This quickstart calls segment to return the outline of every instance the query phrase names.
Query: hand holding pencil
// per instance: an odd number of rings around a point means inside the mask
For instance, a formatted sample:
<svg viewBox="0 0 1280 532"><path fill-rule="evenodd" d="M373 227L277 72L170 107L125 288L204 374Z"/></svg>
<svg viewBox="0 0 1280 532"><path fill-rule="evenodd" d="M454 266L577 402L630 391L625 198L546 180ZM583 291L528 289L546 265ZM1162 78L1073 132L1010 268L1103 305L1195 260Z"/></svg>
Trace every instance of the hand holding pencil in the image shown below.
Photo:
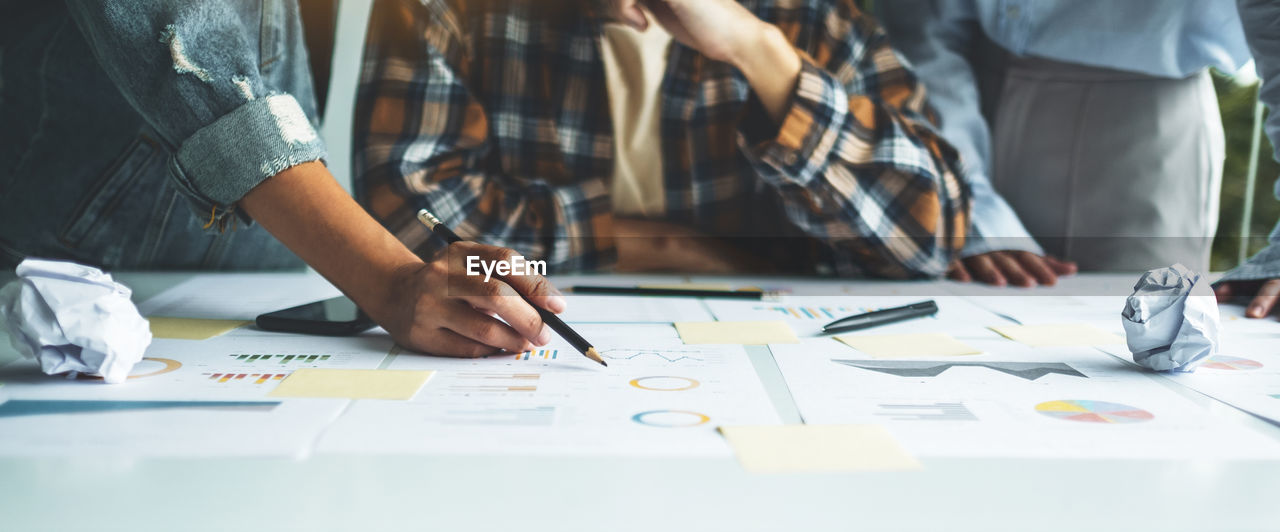
<svg viewBox="0 0 1280 532"><path fill-rule="evenodd" d="M500 310L490 307L499 306L507 308L509 312L518 312L529 306L537 313L537 327L548 327L567 341L588 358L602 365L607 366L594 347L553 313L563 311L565 303L562 296L540 275L513 275L503 274L500 279L486 278L482 282L478 276L464 276L471 279L471 286L477 281L483 283L475 288L484 295L475 309L494 312L510 323L509 318ZM422 208L417 217L427 228L453 246L474 246L477 251L488 251L481 255L467 255L476 258L476 263L486 259L493 262L510 261L515 254L509 250L484 246L464 241L430 212ZM550 341L550 334L542 329L535 338L537 345L544 345ZM533 321L529 321L526 328L534 327ZM456 284L451 283L450 290L456 290ZM522 347L518 350L507 349L518 352L530 347ZM519 291L511 290L512 286L519 287ZM455 275L454 281L462 279ZM451 251L450 256L459 255ZM545 307L537 303L546 303Z"/></svg>

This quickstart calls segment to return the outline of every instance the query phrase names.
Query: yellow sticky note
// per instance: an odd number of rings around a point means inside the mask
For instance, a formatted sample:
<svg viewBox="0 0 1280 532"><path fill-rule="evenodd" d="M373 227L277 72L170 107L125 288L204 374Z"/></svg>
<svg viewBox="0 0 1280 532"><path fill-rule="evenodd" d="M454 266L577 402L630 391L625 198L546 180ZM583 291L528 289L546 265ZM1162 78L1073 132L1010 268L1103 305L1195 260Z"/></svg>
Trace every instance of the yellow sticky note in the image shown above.
<svg viewBox="0 0 1280 532"><path fill-rule="evenodd" d="M718 428L734 451L742 468L753 473L795 473L889 471L918 470L923 466L903 448L882 425L775 425L771 426L727 426Z"/></svg>
<svg viewBox="0 0 1280 532"><path fill-rule="evenodd" d="M1087 324L1040 324L1038 325L1018 325L992 326L990 329L1007 338L1033 347L1078 346L1088 346L1126 343L1124 338Z"/></svg>
<svg viewBox="0 0 1280 532"><path fill-rule="evenodd" d="M680 336L685 344L732 344L743 345L788 344L799 343L799 340L789 325L782 321L721 321L716 322L679 322L674 324Z"/></svg>
<svg viewBox="0 0 1280 532"><path fill-rule="evenodd" d="M153 337L158 338L194 340L202 340L215 337L252 322L242 320L198 319L190 318L150 317L148 319Z"/></svg>
<svg viewBox="0 0 1280 532"><path fill-rule="evenodd" d="M435 371L395 370L351 370L304 368L296 370L279 384L269 395L273 397L375 399L398 400L410 400L432 376Z"/></svg>
<svg viewBox="0 0 1280 532"><path fill-rule="evenodd" d="M851 335L837 336L834 338L874 358L887 359L917 357L938 357L972 355L981 354L981 351L965 344L944 333L924 333L920 334L876 335Z"/></svg>

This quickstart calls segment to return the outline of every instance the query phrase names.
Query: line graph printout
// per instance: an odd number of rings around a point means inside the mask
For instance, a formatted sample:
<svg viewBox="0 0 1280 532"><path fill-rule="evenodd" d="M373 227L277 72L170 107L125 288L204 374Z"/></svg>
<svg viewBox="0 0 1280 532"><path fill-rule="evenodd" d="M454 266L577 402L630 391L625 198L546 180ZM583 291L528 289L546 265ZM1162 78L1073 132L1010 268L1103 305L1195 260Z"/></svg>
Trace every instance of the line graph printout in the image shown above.
<svg viewBox="0 0 1280 532"><path fill-rule="evenodd" d="M770 346L805 422L820 424L885 424L904 446L918 456L1127 459L1248 459L1280 457L1280 444L1252 430L1218 418L1193 401L1130 364L1090 347L1033 348L1001 340L969 340L986 353L963 360L855 360L839 347L812 339L801 345Z"/></svg>
<svg viewBox="0 0 1280 532"><path fill-rule="evenodd" d="M20 360L0 369L0 382L6 382L5 390L11 397L28 399L131 400L245 400L262 399L295 370L303 368L352 369L376 369L387 356L393 344L389 337L367 336L338 338L292 335L231 336L227 335L199 342L157 339L148 347L144 360L134 367L130 377L124 385L106 385L99 379L84 376L73 380L52 378L41 373L33 360Z"/></svg>
<svg viewBox="0 0 1280 532"><path fill-rule="evenodd" d="M387 366L391 369L430 369L437 373L412 402L357 402L329 429L319 443L319 452L334 453L554 454L661 455L681 456L728 455L729 450L714 429L720 425L779 423L778 416L742 346L645 345L641 338L631 337L632 347L610 347L600 351L610 366L604 367L586 360L570 347L560 347L556 360L523 361L513 355L467 360L400 354ZM585 328L579 332L592 339Z"/></svg>
<svg viewBox="0 0 1280 532"><path fill-rule="evenodd" d="M938 303L939 309L938 315L882 326L875 329L875 334L904 334L917 333L923 330L948 333L958 337L970 337L989 338L995 336L985 327L1010 323L1008 321L970 303L963 298L954 296L865 296L835 294L828 296L807 295L803 296L785 296L775 302L727 300L707 300L706 303L718 321L745 321L784 320L801 337L812 337L822 333L822 326L838 319L871 311L902 306L931 299Z"/></svg>

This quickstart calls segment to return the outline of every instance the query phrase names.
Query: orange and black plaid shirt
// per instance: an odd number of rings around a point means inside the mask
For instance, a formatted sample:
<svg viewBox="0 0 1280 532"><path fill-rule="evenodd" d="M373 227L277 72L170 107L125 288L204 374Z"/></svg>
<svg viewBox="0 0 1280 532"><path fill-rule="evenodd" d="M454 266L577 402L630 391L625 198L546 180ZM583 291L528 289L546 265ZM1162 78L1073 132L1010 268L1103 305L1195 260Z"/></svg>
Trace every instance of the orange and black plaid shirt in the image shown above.
<svg viewBox="0 0 1280 532"><path fill-rule="evenodd" d="M780 126L770 119L740 71L673 42L661 91L665 211L657 220L679 224L736 243L787 271L912 278L940 276L964 241L970 201L954 150L938 137L925 114L923 86L890 47L884 31L849 0L761 0L741 2L763 20L778 26L801 53L804 65L787 113ZM613 168L613 140L600 42L602 20L591 13L548 15L550 0L493 2L457 0L377 0L359 86L355 128L355 193L370 212L411 248L425 254L430 236L414 218L418 208L428 208L464 238L511 248L549 263L551 271L607 269L615 259L610 193Z"/></svg>

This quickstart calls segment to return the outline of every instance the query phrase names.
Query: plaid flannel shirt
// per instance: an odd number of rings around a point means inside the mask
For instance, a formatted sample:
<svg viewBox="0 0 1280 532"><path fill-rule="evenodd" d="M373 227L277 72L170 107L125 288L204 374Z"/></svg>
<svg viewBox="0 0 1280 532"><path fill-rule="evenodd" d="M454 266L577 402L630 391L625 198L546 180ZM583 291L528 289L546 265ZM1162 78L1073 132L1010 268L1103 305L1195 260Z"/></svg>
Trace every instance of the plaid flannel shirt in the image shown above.
<svg viewBox="0 0 1280 532"><path fill-rule="evenodd" d="M890 47L884 31L849 0L758 0L740 2L763 20L778 26L800 52L804 66L782 124L772 122L740 71L673 42L661 91L665 210L660 219L737 243L788 271L911 278L940 276L962 245L968 224L969 192L959 176L956 152L938 137L926 116L923 86ZM415 251L426 255L430 236L414 218L418 208L428 208L465 238L513 249L548 262L552 271L604 269L616 259L610 199L613 144L604 70L599 47L602 19L589 12L556 17L530 12L545 2L482 2L503 7L482 9L464 0L377 0L359 86L355 123L356 195L372 214Z"/></svg>

